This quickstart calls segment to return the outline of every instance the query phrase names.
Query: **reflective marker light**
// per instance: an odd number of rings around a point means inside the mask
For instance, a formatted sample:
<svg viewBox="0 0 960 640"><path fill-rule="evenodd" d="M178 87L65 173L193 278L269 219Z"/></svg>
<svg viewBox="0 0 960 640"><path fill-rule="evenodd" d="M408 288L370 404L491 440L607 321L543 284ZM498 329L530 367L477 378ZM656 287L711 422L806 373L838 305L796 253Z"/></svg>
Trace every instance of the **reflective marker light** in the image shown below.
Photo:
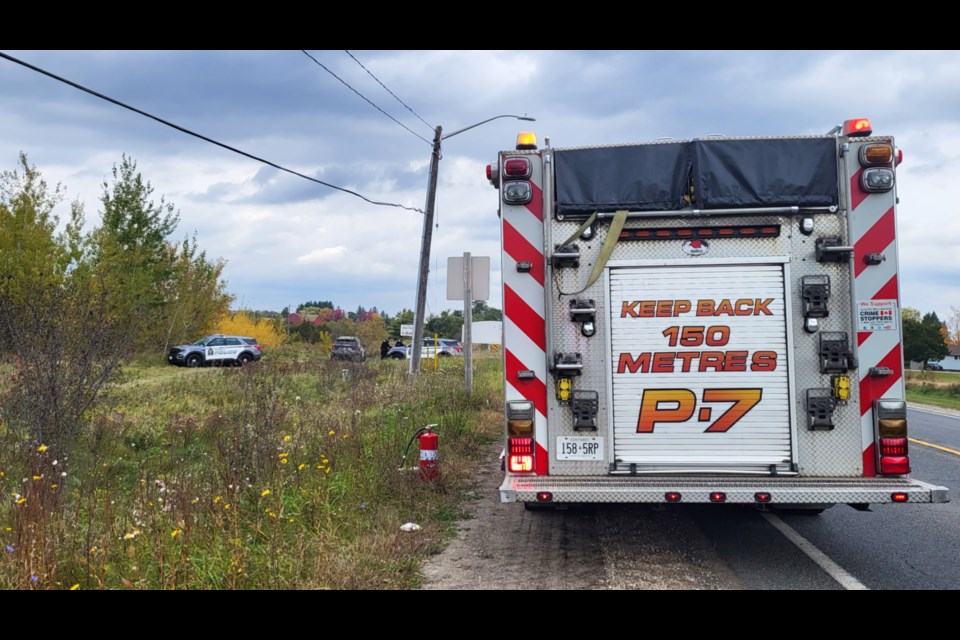
<svg viewBox="0 0 960 640"><path fill-rule="evenodd" d="M504 163L504 173L509 178L529 178L532 172L532 163L526 158L507 158Z"/></svg>
<svg viewBox="0 0 960 640"><path fill-rule="evenodd" d="M860 181L862 190L870 193L885 192L890 191L894 185L894 173L892 169L886 168L873 168L862 171Z"/></svg>
<svg viewBox="0 0 960 640"><path fill-rule="evenodd" d="M539 492L535 495L538 502L550 502L553 500L553 496L551 492Z"/></svg>
<svg viewBox="0 0 960 640"><path fill-rule="evenodd" d="M800 231L805 235L810 235L814 230L814 222L813 218L809 217L804 217L800 222Z"/></svg>
<svg viewBox="0 0 960 640"><path fill-rule="evenodd" d="M681 493L677 492L665 492L665 498L666 502L671 503L677 503L681 501L682 497Z"/></svg>
<svg viewBox="0 0 960 640"><path fill-rule="evenodd" d="M716 503L722 503L726 501L726 494L723 492L711 492L709 498L711 502Z"/></svg>
<svg viewBox="0 0 960 640"><path fill-rule="evenodd" d="M889 165L893 159L893 149L892 144L878 143L865 145L860 149L859 156L860 164L863 166Z"/></svg>
<svg viewBox="0 0 960 640"><path fill-rule="evenodd" d="M516 150L537 150L537 144L536 135L532 132L520 132L517 137Z"/></svg>
<svg viewBox="0 0 960 640"><path fill-rule="evenodd" d="M862 137L872 135L872 127L868 118L857 118L855 119L846 120L843 125L843 135L851 137Z"/></svg>
<svg viewBox="0 0 960 640"><path fill-rule="evenodd" d="M512 181L506 182L503 186L503 197L505 202L509 204L525 204L531 201L532 197L532 188L530 183L525 181Z"/></svg>
<svg viewBox="0 0 960 640"><path fill-rule="evenodd" d="M900 503L904 503L908 501L908 494L903 492L897 492L890 495L893 502Z"/></svg>
<svg viewBox="0 0 960 640"><path fill-rule="evenodd" d="M582 324L581 329L581 333L586 337L592 337L595 333L595 323L592 321L587 321Z"/></svg>
<svg viewBox="0 0 960 640"><path fill-rule="evenodd" d="M572 393L572 379L568 377L562 377L557 380L556 393L557 400L561 402L567 402L570 400Z"/></svg>
<svg viewBox="0 0 960 640"><path fill-rule="evenodd" d="M816 333L819 329L819 322L818 318L814 317L807 317L804 321L804 330L808 333Z"/></svg>
<svg viewBox="0 0 960 640"><path fill-rule="evenodd" d="M759 492L754 494L755 502L760 503L771 503L771 494L767 492Z"/></svg>

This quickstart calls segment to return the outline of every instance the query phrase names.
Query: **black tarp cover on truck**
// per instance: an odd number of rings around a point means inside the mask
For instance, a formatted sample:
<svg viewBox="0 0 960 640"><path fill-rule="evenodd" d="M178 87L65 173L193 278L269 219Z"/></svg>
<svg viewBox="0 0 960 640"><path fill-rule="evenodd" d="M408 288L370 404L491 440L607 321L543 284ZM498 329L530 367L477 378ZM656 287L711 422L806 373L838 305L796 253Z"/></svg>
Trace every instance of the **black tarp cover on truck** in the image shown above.
<svg viewBox="0 0 960 640"><path fill-rule="evenodd" d="M805 138L747 139L716 139L685 142L563 150L555 150L556 192L557 213L573 215L626 209L632 211L678 211L685 208L712 209L794 206L805 207L836 206L839 201L837 146L834 137L811 137ZM695 200L692 205L683 200L692 182Z"/></svg>

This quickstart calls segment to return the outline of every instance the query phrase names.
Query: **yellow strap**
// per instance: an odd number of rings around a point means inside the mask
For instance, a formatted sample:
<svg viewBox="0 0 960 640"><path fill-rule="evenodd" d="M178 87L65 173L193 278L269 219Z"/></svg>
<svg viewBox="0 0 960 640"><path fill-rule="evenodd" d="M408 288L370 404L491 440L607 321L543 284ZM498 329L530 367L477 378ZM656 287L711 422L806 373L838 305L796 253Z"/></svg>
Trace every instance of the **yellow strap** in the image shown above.
<svg viewBox="0 0 960 640"><path fill-rule="evenodd" d="M582 293L596 282L602 273L615 247L627 218L628 211L624 210L616 211L610 224L601 250L587 284L580 290L571 295ZM591 224L596 215L595 212L590 220ZM583 232L578 230L577 235ZM583 229L590 225L584 225Z"/></svg>
<svg viewBox="0 0 960 640"><path fill-rule="evenodd" d="M574 233L561 244L561 246L569 244L575 240L580 236L593 224L597 217L597 212L594 212Z"/></svg>

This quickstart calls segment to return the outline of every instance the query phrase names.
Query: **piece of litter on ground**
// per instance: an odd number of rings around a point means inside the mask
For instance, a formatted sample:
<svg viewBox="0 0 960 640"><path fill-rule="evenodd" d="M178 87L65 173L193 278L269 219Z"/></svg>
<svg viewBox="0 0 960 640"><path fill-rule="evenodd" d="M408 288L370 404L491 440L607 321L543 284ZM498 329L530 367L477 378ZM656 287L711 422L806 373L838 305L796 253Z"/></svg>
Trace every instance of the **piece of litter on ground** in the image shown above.
<svg viewBox="0 0 960 640"><path fill-rule="evenodd" d="M400 528L401 530L407 532L415 532L421 530L421 526L415 523L410 522L403 524Z"/></svg>

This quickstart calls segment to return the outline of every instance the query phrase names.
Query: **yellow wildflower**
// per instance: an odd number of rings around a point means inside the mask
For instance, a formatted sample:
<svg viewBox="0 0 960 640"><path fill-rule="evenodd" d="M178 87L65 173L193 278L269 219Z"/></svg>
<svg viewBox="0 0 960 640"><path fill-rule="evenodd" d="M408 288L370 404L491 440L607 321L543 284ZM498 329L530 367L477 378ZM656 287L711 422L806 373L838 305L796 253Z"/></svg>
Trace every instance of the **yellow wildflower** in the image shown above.
<svg viewBox="0 0 960 640"><path fill-rule="evenodd" d="M12 527L6 527L5 530L7 533L12 532Z"/></svg>
<svg viewBox="0 0 960 640"><path fill-rule="evenodd" d="M281 464L285 464L284 465L288 463L288 459L286 458L282 458L281 460Z"/></svg>
<svg viewBox="0 0 960 640"><path fill-rule="evenodd" d="M35 475L31 477L34 481L38 481L42 479L42 476L39 475Z"/></svg>
<svg viewBox="0 0 960 640"><path fill-rule="evenodd" d="M282 459L287 457L290 455L286 452L280 452L282 453L278 454L278 457Z"/></svg>
<svg viewBox="0 0 960 640"><path fill-rule="evenodd" d="M295 519L293 518L289 518L289 523L294 523L295 521Z"/></svg>
<svg viewBox="0 0 960 640"><path fill-rule="evenodd" d="M58 485L56 484L51 484L50 486L51 490L54 490L58 488Z"/></svg>
<svg viewBox="0 0 960 640"><path fill-rule="evenodd" d="M261 497L265 497L269 495L270 495L271 491L268 487L267 489L264 489L261 493Z"/></svg>
<svg viewBox="0 0 960 640"><path fill-rule="evenodd" d="M49 447L44 444L42 444L38 447L37 451L43 453L41 452L45 452L48 448Z"/></svg>
<svg viewBox="0 0 960 640"><path fill-rule="evenodd" d="M79 583L75 583L77 584L72 585L69 590L74 591L74 590L78 590L80 588L80 584Z"/></svg>
<svg viewBox="0 0 960 640"><path fill-rule="evenodd" d="M129 532L125 534L123 539L126 540L131 540L135 538L137 534L136 532Z"/></svg>
<svg viewBox="0 0 960 640"><path fill-rule="evenodd" d="M26 503L26 498L21 498L16 501L17 506L18 505L22 505Z"/></svg>
<svg viewBox="0 0 960 640"><path fill-rule="evenodd" d="M174 529L171 533L171 538L177 538L182 532L182 530L178 528L179 529Z"/></svg>
<svg viewBox="0 0 960 640"><path fill-rule="evenodd" d="M284 435L283 437L283 441L286 442L290 442L291 440L291 436L289 435Z"/></svg>
<svg viewBox="0 0 960 640"><path fill-rule="evenodd" d="M325 456L322 460L322 464L326 465L327 463L328 465L329 461Z"/></svg>
<svg viewBox="0 0 960 640"><path fill-rule="evenodd" d="M6 477L5 476L5 472L1 470L0 471L0 478Z"/></svg>
<svg viewBox="0 0 960 640"><path fill-rule="evenodd" d="M348 434L344 434L343 437L343 439L345 439L349 438L349 435Z"/></svg>
<svg viewBox="0 0 960 640"><path fill-rule="evenodd" d="M218 504L221 500L222 499L221 496L216 496L213 501L215 503L213 504Z"/></svg>
<svg viewBox="0 0 960 640"><path fill-rule="evenodd" d="M231 506L230 503L226 503L224 506L224 510L229 510Z"/></svg>
<svg viewBox="0 0 960 640"><path fill-rule="evenodd" d="M334 430L330 430L328 433L329 436L333 436L335 435L335 431Z"/></svg>
<svg viewBox="0 0 960 640"><path fill-rule="evenodd" d="M298 465L298 471L302 471L305 467L305 465L306 464L302 463Z"/></svg>
<svg viewBox="0 0 960 640"><path fill-rule="evenodd" d="M330 468L329 466L324 469L325 474L329 474L331 470L331 466Z"/></svg>

